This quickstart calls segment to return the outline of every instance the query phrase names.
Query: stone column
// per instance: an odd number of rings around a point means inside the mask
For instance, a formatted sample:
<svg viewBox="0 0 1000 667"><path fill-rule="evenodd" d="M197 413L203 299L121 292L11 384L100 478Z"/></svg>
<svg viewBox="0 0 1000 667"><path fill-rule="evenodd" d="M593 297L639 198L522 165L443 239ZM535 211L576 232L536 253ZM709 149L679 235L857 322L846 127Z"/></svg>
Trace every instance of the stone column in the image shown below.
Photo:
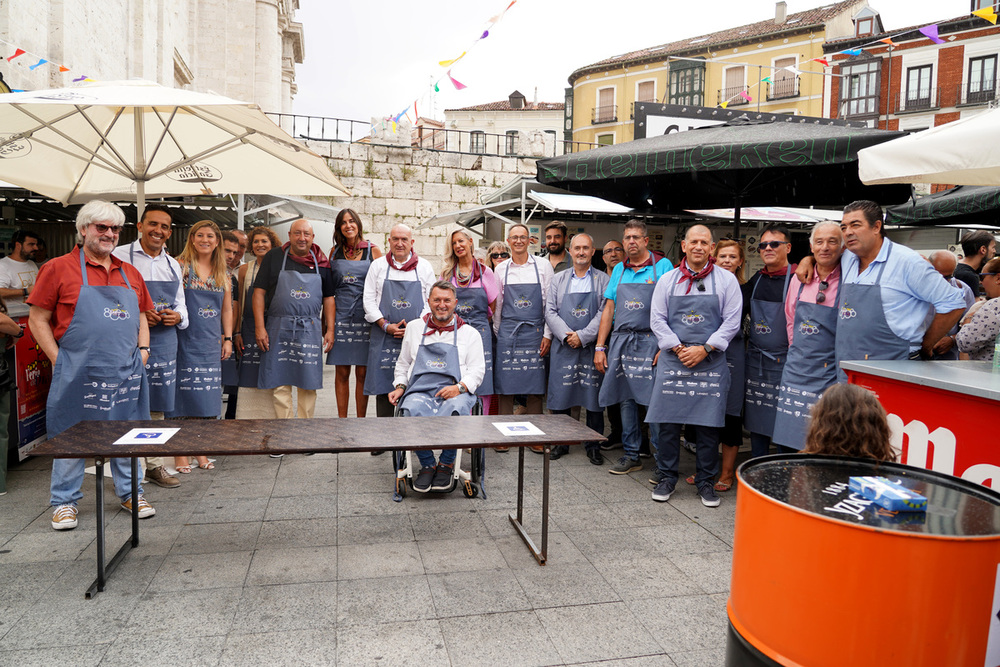
<svg viewBox="0 0 1000 667"><path fill-rule="evenodd" d="M278 0L256 0L255 21L255 35L256 51L254 73L255 90L254 101L265 111L278 111L282 108L281 97L282 43L279 22L279 13Z"/></svg>

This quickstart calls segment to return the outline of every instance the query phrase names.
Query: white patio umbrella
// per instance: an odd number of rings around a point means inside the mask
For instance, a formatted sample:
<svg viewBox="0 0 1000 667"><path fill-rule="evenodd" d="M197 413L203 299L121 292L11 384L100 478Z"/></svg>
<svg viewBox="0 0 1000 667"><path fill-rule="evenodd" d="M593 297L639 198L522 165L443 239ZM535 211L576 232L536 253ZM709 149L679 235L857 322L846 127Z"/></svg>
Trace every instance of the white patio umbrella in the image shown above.
<svg viewBox="0 0 1000 667"><path fill-rule="evenodd" d="M66 204L86 202L95 198L136 201L141 215L146 197L178 196L222 193L231 194L264 193L337 196L349 194L322 158L292 138L252 104L243 103L218 95L168 88L147 81L90 83L71 88L0 94L0 178Z"/></svg>
<svg viewBox="0 0 1000 667"><path fill-rule="evenodd" d="M1000 185L1000 113L1000 109L994 109L966 118L860 150L858 154L860 180L868 185L899 183L933 183L957 185Z"/></svg>

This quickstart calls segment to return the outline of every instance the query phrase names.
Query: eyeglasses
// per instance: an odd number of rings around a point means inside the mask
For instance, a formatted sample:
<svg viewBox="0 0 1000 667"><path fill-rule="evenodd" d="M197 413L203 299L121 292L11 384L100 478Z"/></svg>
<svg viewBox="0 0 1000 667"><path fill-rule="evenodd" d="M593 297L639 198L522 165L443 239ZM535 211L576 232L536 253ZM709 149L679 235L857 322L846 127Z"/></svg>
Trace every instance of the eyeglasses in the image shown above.
<svg viewBox="0 0 1000 667"><path fill-rule="evenodd" d="M789 242L772 241L767 242L760 242L757 247L758 251L762 251L769 248L772 249L776 249L782 245L784 245Z"/></svg>
<svg viewBox="0 0 1000 667"><path fill-rule="evenodd" d="M103 234L110 231L114 234L119 234L123 227L123 225L109 225L101 223L91 223L91 225L99 234Z"/></svg>
<svg viewBox="0 0 1000 667"><path fill-rule="evenodd" d="M823 279L820 283L820 288L818 292L816 298L816 303L821 304L825 302L825 291L829 286L829 282Z"/></svg>
<svg viewBox="0 0 1000 667"><path fill-rule="evenodd" d="M622 248L617 247L613 247L608 249L603 250L603 254L606 255L616 253L624 253L624 249Z"/></svg>
<svg viewBox="0 0 1000 667"><path fill-rule="evenodd" d="M990 273L979 273L978 275L980 279L982 279L989 276L995 276L999 274L996 272L992 272Z"/></svg>
<svg viewBox="0 0 1000 667"><path fill-rule="evenodd" d="M505 259L510 257L510 253L504 252L498 253L490 253L490 257L495 260L498 259Z"/></svg>

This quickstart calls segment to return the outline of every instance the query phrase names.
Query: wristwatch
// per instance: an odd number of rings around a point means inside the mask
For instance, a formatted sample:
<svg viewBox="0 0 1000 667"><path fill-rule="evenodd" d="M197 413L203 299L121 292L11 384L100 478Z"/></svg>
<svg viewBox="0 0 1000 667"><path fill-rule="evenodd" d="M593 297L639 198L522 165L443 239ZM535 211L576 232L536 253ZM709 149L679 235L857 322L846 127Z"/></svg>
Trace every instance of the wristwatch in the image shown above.
<svg viewBox="0 0 1000 667"><path fill-rule="evenodd" d="M146 346L138 346L138 350L143 351L150 351L150 347Z"/></svg>
<svg viewBox="0 0 1000 667"><path fill-rule="evenodd" d="M459 393L461 394L468 393L468 390L466 386L460 382L457 385L459 389Z"/></svg>
<svg viewBox="0 0 1000 667"><path fill-rule="evenodd" d="M231 342L233 341L233 337L231 336L225 336L224 338L223 336L223 341L227 341Z"/></svg>
<svg viewBox="0 0 1000 667"><path fill-rule="evenodd" d="M396 384L394 388L400 390L405 390L407 385L400 383L401 384Z"/></svg>
<svg viewBox="0 0 1000 667"><path fill-rule="evenodd" d="M710 354L714 349L712 346L706 343L707 344L703 344L703 348L707 354Z"/></svg>

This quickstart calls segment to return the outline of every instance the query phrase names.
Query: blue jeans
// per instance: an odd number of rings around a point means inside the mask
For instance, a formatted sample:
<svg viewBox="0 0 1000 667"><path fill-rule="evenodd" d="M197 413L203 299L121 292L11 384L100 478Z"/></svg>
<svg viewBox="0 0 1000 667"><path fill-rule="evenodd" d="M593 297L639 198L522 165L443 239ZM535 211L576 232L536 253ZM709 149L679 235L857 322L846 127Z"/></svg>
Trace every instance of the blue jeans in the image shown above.
<svg viewBox="0 0 1000 667"><path fill-rule="evenodd" d="M642 441L641 424L645 418L646 406L641 406L633 399L627 399L619 404L621 416L622 430L622 441L625 454L628 458L635 460L639 459L639 452ZM651 448L655 447L658 440L657 434L660 424L649 422Z"/></svg>
<svg viewBox="0 0 1000 667"><path fill-rule="evenodd" d="M603 434L604 430L604 415L603 411L593 411L587 410L586 419L586 427L599 433ZM600 441L590 441L584 443L587 452L596 451L600 449ZM570 415L572 410L568 408L563 410L549 410L553 414L559 414ZM568 452L569 446L563 446L562 450Z"/></svg>
<svg viewBox="0 0 1000 667"><path fill-rule="evenodd" d="M435 460L433 450L416 450L417 457L422 467L435 467ZM457 449L446 449L441 451L439 462L446 465L453 465L457 454Z"/></svg>
<svg viewBox="0 0 1000 667"><path fill-rule="evenodd" d="M754 458L767 455L770 453L770 447L772 443L771 438L765 435L751 432L750 434L751 452L751 457Z"/></svg>
<svg viewBox="0 0 1000 667"><path fill-rule="evenodd" d="M81 488L84 480L85 460L79 459L55 458L53 464L50 486L50 506L57 506L65 504L76 505L83 496ZM131 458L111 458L108 463L112 472L116 495L123 501L127 500L131 494ZM142 494L143 490L140 482L138 493Z"/></svg>
<svg viewBox="0 0 1000 667"><path fill-rule="evenodd" d="M695 486L700 489L706 484L712 484L719 471L719 461L718 450L720 429L716 427L698 426L690 426L694 429L696 440L696 463ZM664 478L676 483L678 476L680 437L684 427L683 424L661 423L658 430L656 452L657 467Z"/></svg>

